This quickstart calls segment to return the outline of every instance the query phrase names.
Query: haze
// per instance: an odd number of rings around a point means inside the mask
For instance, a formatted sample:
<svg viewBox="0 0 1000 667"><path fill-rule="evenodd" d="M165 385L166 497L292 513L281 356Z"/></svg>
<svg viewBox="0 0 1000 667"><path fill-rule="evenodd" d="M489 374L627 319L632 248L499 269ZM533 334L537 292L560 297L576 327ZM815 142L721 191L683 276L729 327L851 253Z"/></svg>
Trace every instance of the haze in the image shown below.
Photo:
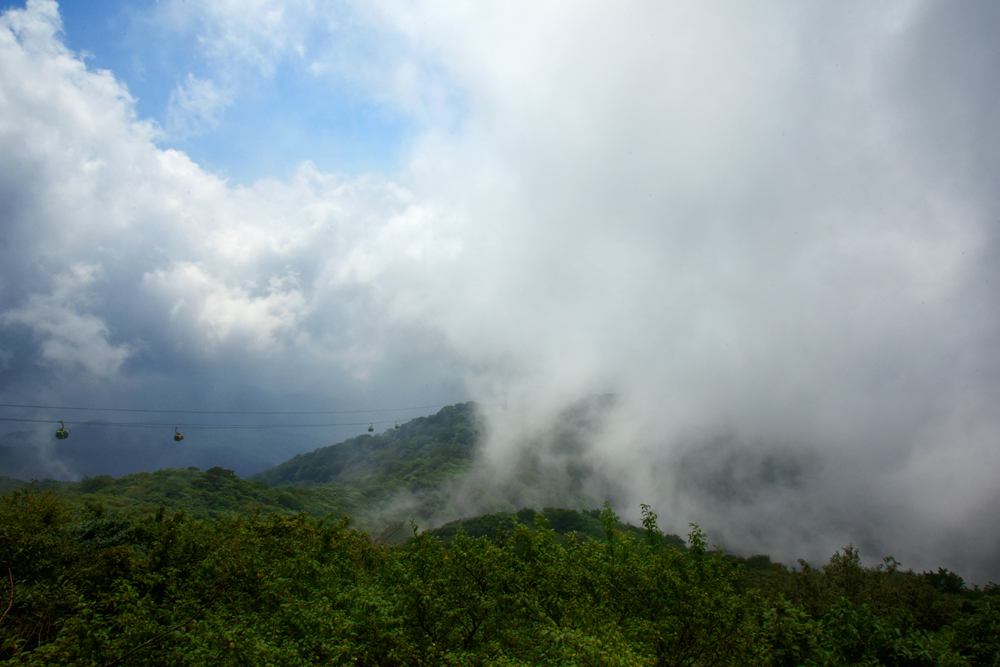
<svg viewBox="0 0 1000 667"><path fill-rule="evenodd" d="M564 409L587 395L616 394L615 407L579 455L617 484L625 518L637 519L639 502L654 506L665 529L683 534L693 520L731 549L818 561L852 541L870 564L891 553L908 568L949 567L974 582L1000 578L998 353L1000 6L989 3L735 2L536 3L187 1L94 4L31 0L4 9L0 26L0 403L11 404L215 410L390 410L384 413L318 418L352 425L319 429L190 431L183 447L173 446L172 428L78 427L57 447L52 423L0 422L0 475L64 477L192 465L223 465L245 475L365 430L368 421L407 419L462 400L493 404L485 461L500 470L526 441L541 447ZM3 408L0 417L54 420L130 419L126 416Z"/></svg>

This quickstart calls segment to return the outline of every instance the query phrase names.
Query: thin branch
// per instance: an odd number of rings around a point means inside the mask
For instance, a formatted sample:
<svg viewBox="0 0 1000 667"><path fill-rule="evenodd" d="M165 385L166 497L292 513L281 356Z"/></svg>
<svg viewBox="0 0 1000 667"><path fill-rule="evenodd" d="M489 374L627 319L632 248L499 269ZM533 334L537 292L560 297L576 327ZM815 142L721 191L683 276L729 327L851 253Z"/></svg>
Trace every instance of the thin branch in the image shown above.
<svg viewBox="0 0 1000 667"><path fill-rule="evenodd" d="M9 603L7 608L2 616L0 616L0 622L2 622L5 617L10 610L12 606L14 595L14 583L12 577L12 573L10 568L8 568L8 574L11 588L10 597Z"/></svg>
<svg viewBox="0 0 1000 667"><path fill-rule="evenodd" d="M197 615L216 599L226 586L221 586L209 600L204 603L186 620L172 627L149 640L136 646L112 662L106 663L105 667L113 667L121 663L126 658L133 653L143 648L158 642L172 632L186 625L195 619Z"/></svg>

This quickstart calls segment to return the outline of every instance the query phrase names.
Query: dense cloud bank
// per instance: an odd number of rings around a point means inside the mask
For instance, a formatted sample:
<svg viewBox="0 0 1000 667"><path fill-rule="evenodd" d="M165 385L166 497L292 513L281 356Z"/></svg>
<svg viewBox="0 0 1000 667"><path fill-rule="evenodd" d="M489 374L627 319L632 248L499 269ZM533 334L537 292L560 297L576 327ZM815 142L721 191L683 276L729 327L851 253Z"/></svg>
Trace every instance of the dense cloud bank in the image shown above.
<svg viewBox="0 0 1000 667"><path fill-rule="evenodd" d="M172 30L197 30L207 73L177 85L167 126L136 116L134 99L113 72L97 71L63 44L56 3L34 0L0 18L0 398L4 404L156 406L165 409L347 410L444 404L469 399L510 405L490 422L487 461L502 467L524 442L539 442L565 408L587 394L615 393L619 398L580 456L615 481L623 504L650 503L683 534L686 521L699 521L725 543L782 557L820 557L853 540L873 560L891 551L906 567L948 566L973 579L1000 578L1000 536L990 515L998 499L998 237L997 8L914 2L893 5L678 3L583 8L569 3L456 8L447 3L365 5L328 30L353 29L363 45L342 38L337 49L321 49L324 3L260 3L253 11L212 3L163 3ZM419 128L395 173L332 174L305 162L292 177L231 184L170 147L171 137L212 131L248 77L269 77L292 61L316 74L317 86L343 85L411 117ZM245 473L362 430L354 426L306 432L210 432L214 461ZM160 450L173 429L158 432L107 429L118 466L181 465L192 450ZM93 473L82 458L59 454L48 425L4 427L4 456L20 462L17 446L45 454L52 477Z"/></svg>

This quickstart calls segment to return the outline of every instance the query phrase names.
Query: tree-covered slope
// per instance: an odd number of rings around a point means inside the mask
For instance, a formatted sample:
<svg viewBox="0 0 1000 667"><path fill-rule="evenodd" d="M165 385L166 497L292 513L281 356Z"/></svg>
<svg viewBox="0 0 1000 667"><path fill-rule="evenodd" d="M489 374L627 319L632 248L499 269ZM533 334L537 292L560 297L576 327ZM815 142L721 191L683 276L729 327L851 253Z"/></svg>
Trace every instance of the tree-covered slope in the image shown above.
<svg viewBox="0 0 1000 667"><path fill-rule="evenodd" d="M347 485L357 490L371 502L386 498L400 489L416 491L437 486L445 480L469 468L481 429L475 414L475 404L470 402L446 407L433 415L412 420L395 428L373 435L366 434L304 454L300 454L282 464L251 476L249 480L260 480L272 486L324 486Z"/></svg>
<svg viewBox="0 0 1000 667"><path fill-rule="evenodd" d="M592 539L603 543L606 539L606 528L601 518L601 510L577 510L548 507L539 512L531 508L524 508L515 513L496 513L452 521L425 532L447 542L454 539L460 531L471 537L484 537L496 540L504 532L513 533L519 524L535 531L543 525L561 537L575 534L578 539ZM644 528L619 521L616 525L618 531L640 540L649 538ZM685 541L677 535L667 534L662 536L663 545L678 548L685 548Z"/></svg>
<svg viewBox="0 0 1000 667"><path fill-rule="evenodd" d="M477 455L484 441L484 412L474 402L445 407L435 415L419 418L375 435L364 435L304 454L249 478L273 485L337 488L355 500L349 513L361 524L378 530L387 525L413 518L425 525L440 525L463 517L515 511L523 507L563 507L582 509L598 506L608 499L618 503L621 498L617 484L584 455L593 439L600 436L602 421L614 404L614 395L588 396L565 409L549 426L520 441L509 441L507 460L499 466Z"/></svg>
<svg viewBox="0 0 1000 667"><path fill-rule="evenodd" d="M0 495L9 493L24 486L24 481L14 478L0 475Z"/></svg>
<svg viewBox="0 0 1000 667"><path fill-rule="evenodd" d="M687 550L665 546L654 515L646 507L641 539L626 531L609 507L598 514L605 540L559 539L544 515L533 516L535 529L519 522L490 539L457 532L447 542L424 532L395 547L351 529L345 521L252 513L197 520L181 512L140 518L95 507L73 510L54 495L27 491L0 497L0 665L56 665L357 665L361 666L462 665L478 666L655 665L837 666L992 667L1000 661L1000 588L969 589L954 575L901 571L891 560L874 569L862 567L852 547L838 553L821 569L788 570L779 566L754 572L708 548L706 536L694 525ZM584 521L566 514L568 523Z"/></svg>
<svg viewBox="0 0 1000 667"><path fill-rule="evenodd" d="M51 491L72 506L99 506L141 515L154 514L161 507L168 511L183 511L192 517L215 517L231 512L291 513L304 511L317 518L332 513L338 516L348 513L360 501L350 490L336 487L311 489L290 487L272 488L262 481L250 482L235 475L233 471L217 467L202 471L195 467L183 469L167 469L126 475L116 478L106 475L85 478L77 483L46 480L31 483L5 478L7 492L28 487L35 492Z"/></svg>
<svg viewBox="0 0 1000 667"><path fill-rule="evenodd" d="M304 511L313 516L348 515L371 528L379 528L390 520L407 518L407 509L398 514L379 511L400 494L417 494L440 487L469 469L480 432L473 402L443 408L434 415L415 419L381 433L361 436L302 455L245 480L219 466L205 471L192 467L130 474L115 478L104 474L75 482L47 480L33 482L35 491L51 490L74 506L95 503L114 509L146 514L155 513L161 506L170 511L182 510L190 515L214 517L226 512L256 511L284 513ZM0 476L0 494L26 487L27 482Z"/></svg>
<svg viewBox="0 0 1000 667"><path fill-rule="evenodd" d="M194 516L215 516L225 512L259 509L265 512L305 511L314 516L350 515L357 525L376 531L411 518L431 527L469 516L515 511L523 507L564 507L579 509L597 506L610 496L592 497L582 492L584 483L593 490L596 471L580 456L583 441L610 402L610 397L591 397L568 409L537 442L519 443L515 459L501 473L476 456L484 432L478 406L471 402L445 407L432 416L418 418L377 434L367 434L304 454L243 480L222 467L202 472L195 467L130 474L116 479L106 475L85 478L80 482L36 482L36 490L51 489L74 504L99 501L110 508L152 513L162 506L171 511L183 510ZM595 526L571 529L595 535ZM12 479L9 490L24 485Z"/></svg>

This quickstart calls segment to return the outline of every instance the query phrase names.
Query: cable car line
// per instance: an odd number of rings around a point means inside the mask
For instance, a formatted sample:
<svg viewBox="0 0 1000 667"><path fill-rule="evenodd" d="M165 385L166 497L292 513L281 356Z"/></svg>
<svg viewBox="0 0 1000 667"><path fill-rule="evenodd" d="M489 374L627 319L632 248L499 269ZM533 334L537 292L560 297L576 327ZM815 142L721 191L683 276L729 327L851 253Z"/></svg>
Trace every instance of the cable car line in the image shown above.
<svg viewBox="0 0 1000 667"><path fill-rule="evenodd" d="M85 426L121 426L135 428L157 428L173 427L175 431L173 437L176 442L184 441L184 435L180 432L180 428L200 430L225 429L327 428L332 427L348 427L368 425L367 431L373 434L375 424L394 424L392 430L400 430L398 419L359 422L317 423L239 424L158 422L121 422L100 420L78 421L0 417L0 421L30 423L53 424L58 420L60 427L56 432L56 438L60 440L68 439L69 435L66 425ZM222 411L200 410L177 410L122 408L105 408L11 404L0 404L0 408L15 408L41 410L62 410L104 412L118 412L164 414L234 415L337 415L368 414L444 408L443 404L386 409L328 411Z"/></svg>
<svg viewBox="0 0 1000 667"><path fill-rule="evenodd" d="M332 414L363 414L372 413L395 412L423 409L442 408L445 404L397 408L362 410L328 411L219 411L197 410L172 410L125 408L102 408L32 405L10 404L0 404L0 408L23 408L53 410L71 410L105 412L131 412L177 414L229 414L252 415L309 415Z"/></svg>
<svg viewBox="0 0 1000 667"><path fill-rule="evenodd" d="M98 421L70 421L0 417L0 421L52 424L56 423L80 426L120 426L146 428L161 428L168 427L192 429L258 429L281 428L303 428L349 426L360 426L369 425L371 431L374 424L394 424L394 420L384 420L372 422L332 423L308 423L258 424L214 424L192 423L162 422L120 422Z"/></svg>

